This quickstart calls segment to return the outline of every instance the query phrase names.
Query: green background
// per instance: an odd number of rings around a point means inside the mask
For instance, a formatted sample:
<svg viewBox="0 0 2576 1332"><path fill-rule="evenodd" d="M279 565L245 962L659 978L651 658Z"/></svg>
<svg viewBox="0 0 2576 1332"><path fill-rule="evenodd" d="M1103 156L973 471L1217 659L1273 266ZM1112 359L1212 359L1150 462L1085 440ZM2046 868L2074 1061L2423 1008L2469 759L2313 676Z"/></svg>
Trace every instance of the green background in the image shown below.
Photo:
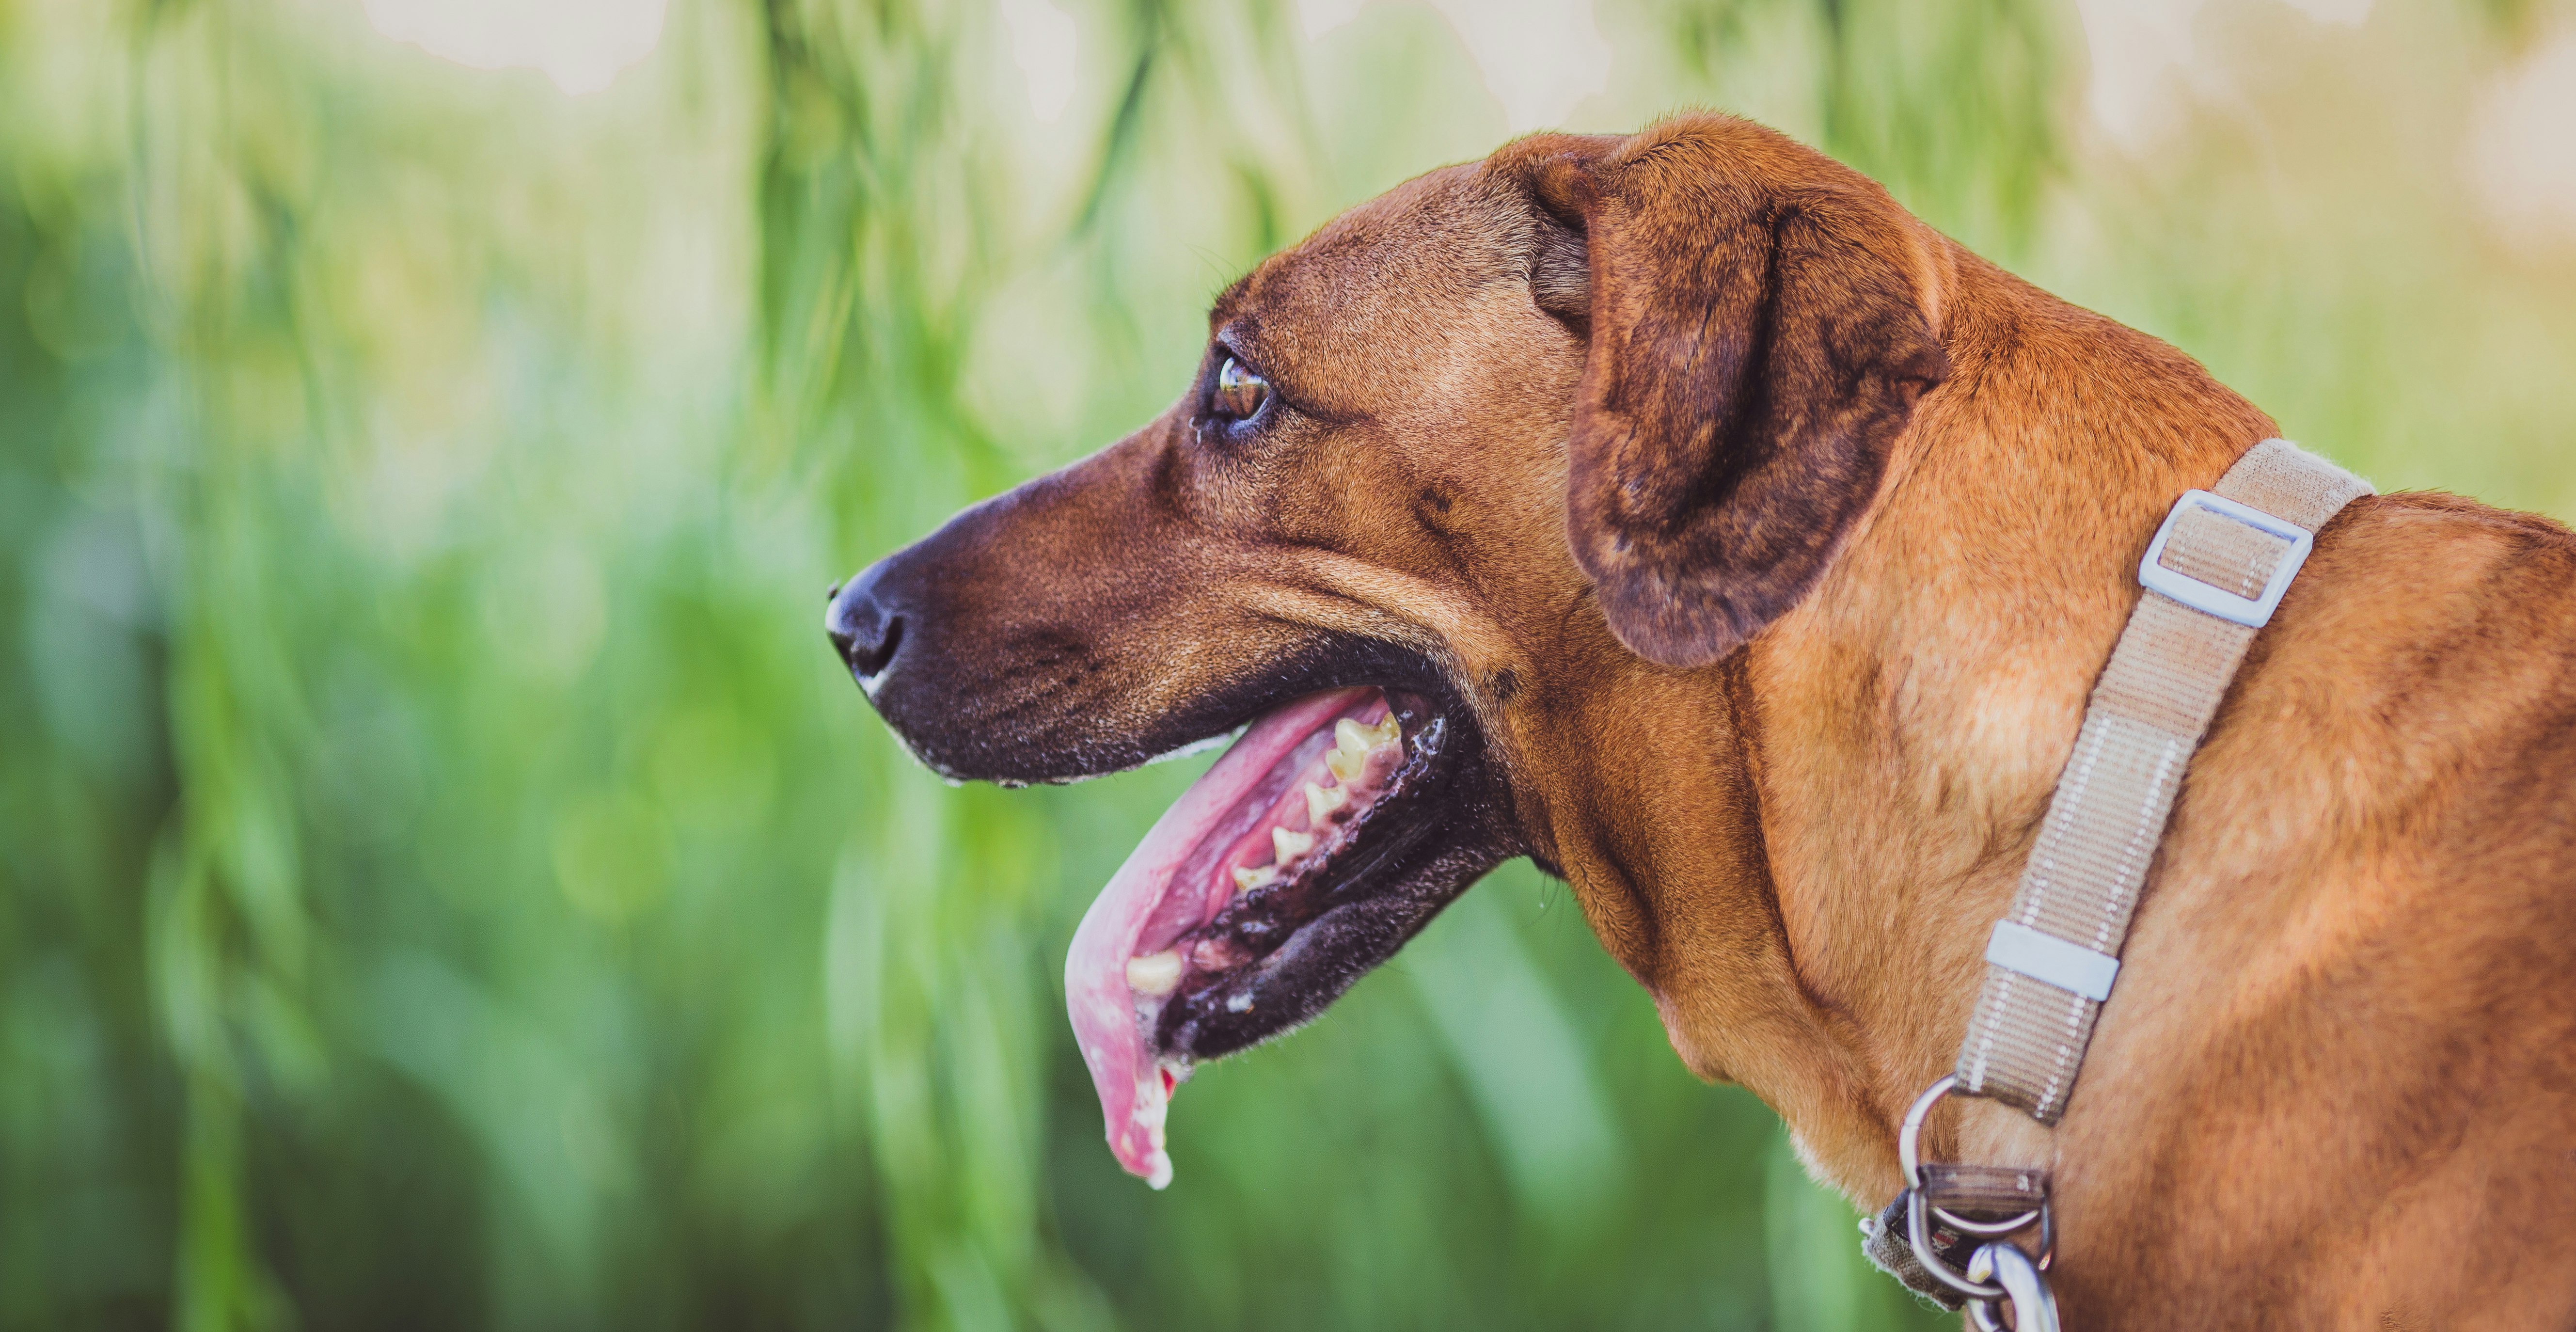
<svg viewBox="0 0 2576 1332"><path fill-rule="evenodd" d="M1561 887L1518 864L1495 875L1308 1033L1202 1074L1176 1104L1174 1188L1157 1196L1114 1169L1060 1007L1061 954L1080 909L1194 765L1029 793L948 788L905 762L821 642L823 588L967 502L1099 446L1159 409L1193 371L1206 298L1261 255L1410 173L1491 150L1511 129L1452 28L1429 7L1380 3L1318 37L1285 5L1074 0L1079 79L1060 119L1037 119L992 3L674 0L657 52L601 94L569 99L533 71L471 71L375 35L355 0L0 0L0 1328L1842 1328L1938 1324L1858 1263L1850 1208L1807 1181L1765 1107L1688 1077ZM2380 481L2576 514L2576 241L2499 226L2463 164L2498 80L2571 29L2564 6L2384 4L2354 25L2260 0L2209 6L2192 30L2202 69L2144 145L2109 136L2088 112L2089 49L2073 4L2018 0L1599 0L1615 74L1570 123L1621 129L1691 104L1753 113L1874 173L1924 217L2044 286L2179 343L2313 446Z"/></svg>

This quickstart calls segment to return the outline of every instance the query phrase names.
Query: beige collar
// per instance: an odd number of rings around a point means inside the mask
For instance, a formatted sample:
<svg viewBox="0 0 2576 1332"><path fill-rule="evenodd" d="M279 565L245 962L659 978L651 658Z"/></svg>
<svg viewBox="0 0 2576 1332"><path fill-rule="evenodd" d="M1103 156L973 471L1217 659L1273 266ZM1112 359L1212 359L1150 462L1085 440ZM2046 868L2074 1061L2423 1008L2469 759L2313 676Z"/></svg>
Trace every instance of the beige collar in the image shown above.
<svg viewBox="0 0 2576 1332"><path fill-rule="evenodd" d="M2009 913L1994 925L1985 956L1986 978L1955 1068L1917 1102L1902 1139L1909 1188L1872 1231L1871 1258L1914 1287L1954 1305L1965 1298L1979 1327L1995 1323L1999 1304L2012 1303L2020 1330L2056 1326L2044 1278L2047 1239L2036 1263L2001 1238L2027 1229L2049 1234L2044 1175L2033 1169L1921 1165L1913 1151L1924 1113L1948 1092L1998 1099L2053 1127L2065 1112L2102 1005L2111 996L2130 922L2185 773L2255 634L2269 619L2309 553L2315 532L2354 499L2374 492L2370 484L2282 439L2267 439L2248 451L2211 491L2189 490L2175 503L2140 563L2142 594L2092 695L2074 750L2058 782Z"/></svg>

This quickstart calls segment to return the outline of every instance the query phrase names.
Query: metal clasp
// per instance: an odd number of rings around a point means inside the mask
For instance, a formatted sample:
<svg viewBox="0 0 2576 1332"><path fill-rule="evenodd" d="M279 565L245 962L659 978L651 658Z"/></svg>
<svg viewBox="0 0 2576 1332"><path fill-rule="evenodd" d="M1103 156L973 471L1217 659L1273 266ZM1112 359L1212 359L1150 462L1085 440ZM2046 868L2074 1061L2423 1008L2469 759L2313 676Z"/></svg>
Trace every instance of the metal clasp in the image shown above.
<svg viewBox="0 0 2576 1332"><path fill-rule="evenodd" d="M2054 1227L2043 1180L2038 1184L2039 1205L1997 1221L1972 1221L1929 1200L1918 1144L1923 1126L1933 1106L1957 1086L1955 1074L1937 1080L1909 1109L1899 1135L1900 1160L1906 1179L1907 1238L1916 1260L1931 1277L1967 1299L1972 1320L1980 1332L2060 1332L2056 1306L2043 1274L2054 1254ZM1932 1239L1931 1223L1934 1218L1956 1234L1986 1241L1972 1255L1964 1272L1952 1268ZM2035 1260L2008 1241L2008 1237L2036 1226L2039 1257ZM2012 1312L2009 1324L2000 1316L2007 1305Z"/></svg>

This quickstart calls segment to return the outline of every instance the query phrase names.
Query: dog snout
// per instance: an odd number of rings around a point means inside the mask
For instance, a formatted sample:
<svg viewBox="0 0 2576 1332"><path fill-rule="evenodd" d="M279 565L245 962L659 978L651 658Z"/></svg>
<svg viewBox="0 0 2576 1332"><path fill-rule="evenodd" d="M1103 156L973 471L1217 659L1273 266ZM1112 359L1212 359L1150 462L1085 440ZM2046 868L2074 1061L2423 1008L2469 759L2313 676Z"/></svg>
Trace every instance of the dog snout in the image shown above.
<svg viewBox="0 0 2576 1332"><path fill-rule="evenodd" d="M891 670L902 648L908 625L919 621L919 608L909 605L889 573L896 556L878 562L835 590L827 608L825 630L833 646L861 687L872 690Z"/></svg>

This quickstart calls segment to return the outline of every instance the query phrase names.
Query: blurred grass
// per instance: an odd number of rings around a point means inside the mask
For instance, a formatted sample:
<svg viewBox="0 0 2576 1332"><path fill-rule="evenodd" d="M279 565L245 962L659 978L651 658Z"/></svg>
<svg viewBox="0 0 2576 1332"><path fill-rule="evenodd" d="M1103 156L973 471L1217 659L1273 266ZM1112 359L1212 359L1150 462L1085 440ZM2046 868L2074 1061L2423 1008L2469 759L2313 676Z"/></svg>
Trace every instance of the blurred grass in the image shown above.
<svg viewBox="0 0 2576 1332"><path fill-rule="evenodd" d="M1194 363L1206 295L1340 206L1506 137L1501 115L1437 14L1385 4L1314 40L1285 5L1081 3L1078 94L1059 122L1033 120L991 5L680 0L654 57L603 95L568 101L530 72L469 72L375 38L354 5L313 0L0 0L0 861L0 1327L1897 1327L1932 1321L1857 1262L1849 1208L1806 1182L1766 1109L1679 1070L1642 995L1604 959L1562 890L1518 865L1495 876L1313 1030L1194 1080L1174 1127L1179 1183L1153 1196L1110 1163L1054 986L1072 921L1187 770L1031 793L947 789L911 767L871 720L815 632L823 585L971 500L1096 446L1160 408ZM2281 12L2232 17L2212 39L2274 62L2241 116L2206 115L2148 158L2105 153L2078 116L2082 42L2071 11L2035 0L1602 3L1622 72L1577 127L1619 128L1694 101L1744 108L1872 170L1929 219L2069 295L2180 342L2324 449L2381 477L2571 513L2571 264L2486 242L2444 161L2474 85L2553 22L2529 4L2395 10L2347 32Z"/></svg>

